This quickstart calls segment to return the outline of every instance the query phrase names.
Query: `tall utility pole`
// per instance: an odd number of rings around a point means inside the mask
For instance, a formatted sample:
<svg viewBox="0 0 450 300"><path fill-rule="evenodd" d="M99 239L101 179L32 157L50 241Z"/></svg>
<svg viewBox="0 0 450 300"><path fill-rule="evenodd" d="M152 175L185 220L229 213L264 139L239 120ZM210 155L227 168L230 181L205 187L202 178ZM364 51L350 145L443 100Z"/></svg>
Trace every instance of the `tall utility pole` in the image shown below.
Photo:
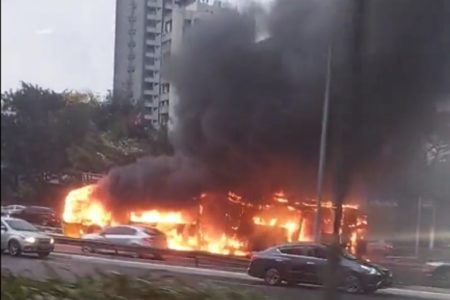
<svg viewBox="0 0 450 300"><path fill-rule="evenodd" d="M335 166L334 171L334 195L333 200L335 208L332 245L330 249L324 300L334 300L339 299L339 295L336 291L341 279L339 274L340 254L341 250L340 239L341 224L343 211L343 203L348 192L352 165L355 153L358 149L357 145L352 145L351 126L357 123L357 112L363 98L363 53L365 28L366 0L354 0L352 1L337 1L341 4L337 7L338 15L338 32L335 36L341 40L340 44L335 44L334 53L340 58L335 65L339 67L340 75L335 81L336 89L336 95L333 102L334 121L333 126L333 154Z"/></svg>
<svg viewBox="0 0 450 300"><path fill-rule="evenodd" d="M331 42L328 48L327 58L326 77L323 108L322 121L321 135L320 144L320 152L317 183L317 199L315 220L314 227L314 234L315 242L321 242L321 210L322 192L324 172L326 160L326 154L327 134L329 114L330 89L331 83L331 76L332 54L332 44Z"/></svg>
<svg viewBox="0 0 450 300"><path fill-rule="evenodd" d="M430 230L429 249L429 250L433 250L434 248L435 239L436 221L436 207L434 201L431 205L432 215L432 221Z"/></svg>

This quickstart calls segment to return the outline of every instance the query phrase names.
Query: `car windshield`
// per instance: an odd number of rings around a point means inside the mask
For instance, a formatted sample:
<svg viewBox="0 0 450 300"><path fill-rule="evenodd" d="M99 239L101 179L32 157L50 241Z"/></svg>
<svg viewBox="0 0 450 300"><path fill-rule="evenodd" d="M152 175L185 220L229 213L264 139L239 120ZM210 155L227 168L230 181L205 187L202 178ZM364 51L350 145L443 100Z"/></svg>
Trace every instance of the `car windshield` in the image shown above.
<svg viewBox="0 0 450 300"><path fill-rule="evenodd" d="M39 231L38 229L31 224L25 221L21 220L6 220L5 222L13 229L19 231L28 231L35 232Z"/></svg>

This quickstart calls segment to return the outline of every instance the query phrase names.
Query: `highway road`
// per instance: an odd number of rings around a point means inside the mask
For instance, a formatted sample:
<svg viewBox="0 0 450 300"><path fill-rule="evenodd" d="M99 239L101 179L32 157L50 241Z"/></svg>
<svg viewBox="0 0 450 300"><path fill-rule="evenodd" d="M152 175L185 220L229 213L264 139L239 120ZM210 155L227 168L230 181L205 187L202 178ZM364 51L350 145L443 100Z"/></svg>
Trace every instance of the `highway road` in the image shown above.
<svg viewBox="0 0 450 300"><path fill-rule="evenodd" d="M134 276L149 274L156 276L175 276L194 283L201 283L211 285L228 285L242 289L250 290L265 296L266 299L282 300L299 299L322 299L322 288L309 286L287 287L267 287L259 280L249 277L245 273L171 265L156 263L147 260L131 259L122 257L108 258L108 257L72 255L55 253L45 260L41 260L34 257L22 257L18 258L7 255L2 255L2 269L7 269L16 274L22 274L39 278L52 277L57 276L71 281L75 276L94 275L97 269L106 272L118 272ZM397 288L393 288L379 291L373 295L352 295L341 293L340 300L399 299L410 300L421 299L450 300L450 291L437 289Z"/></svg>
<svg viewBox="0 0 450 300"><path fill-rule="evenodd" d="M422 271L423 267L422 265L406 264L383 262L376 262L390 269L394 274L394 284L403 286L406 285L429 285L429 283L424 276ZM248 262L234 262L229 260L223 259L207 258L203 257L197 261L199 267L224 270L230 271L245 272ZM172 255L164 255L164 261L151 261L154 263L162 263L167 265L190 266L195 266L195 262L192 257ZM56 244L55 248L55 252L69 254L83 254L80 247L78 246L63 244ZM116 259L120 259L123 257L130 257L130 253L122 253L118 256L111 251L109 253L93 254L96 256L108 257Z"/></svg>

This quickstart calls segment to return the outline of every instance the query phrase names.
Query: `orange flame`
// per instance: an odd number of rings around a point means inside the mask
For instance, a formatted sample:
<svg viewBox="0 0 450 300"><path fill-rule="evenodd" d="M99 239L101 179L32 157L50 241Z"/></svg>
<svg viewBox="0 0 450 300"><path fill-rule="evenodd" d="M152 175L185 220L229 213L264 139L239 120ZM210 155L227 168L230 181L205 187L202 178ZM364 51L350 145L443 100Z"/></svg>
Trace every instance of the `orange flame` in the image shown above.
<svg viewBox="0 0 450 300"><path fill-rule="evenodd" d="M199 204L198 209L194 212L178 210L168 211L157 209L130 211L128 221L134 223L148 224L157 228L166 234L169 248L179 250L198 250L227 255L247 255L249 240L236 237L235 233L240 226L232 225L227 235L201 220L202 216L207 214L203 205ZM243 210L258 210L258 214L253 216L253 224L260 226L283 228L285 232L285 242L312 240L309 235L311 230L306 228L311 224L310 216L303 214L303 209L314 211L315 204L310 202L290 202L283 192L275 193L274 201L285 205L269 204L255 205L244 201L242 197L229 191L228 200L232 203L240 205ZM66 224L76 224L81 225L80 230L81 234L84 226L96 225L104 227L115 223L112 213L105 208L104 203L95 193L96 185L89 185L69 192L66 196L63 215L63 219ZM356 241L364 237L364 230L368 220L364 217L359 217L356 222L347 226L352 231L351 244L355 245ZM330 209L334 207L332 203L323 201L321 206L325 209ZM358 205L346 204L343 208L350 209L357 209ZM325 226L327 219L331 225L331 218L324 218ZM200 199L206 198L206 194L202 194ZM230 216L227 212L225 216Z"/></svg>
<svg viewBox="0 0 450 300"><path fill-rule="evenodd" d="M159 223L179 224L183 224L187 223L180 212L161 212L157 210L151 210L149 211L144 211L140 213L135 212L131 212L130 217L130 221L136 223L156 223L161 224Z"/></svg>
<svg viewBox="0 0 450 300"><path fill-rule="evenodd" d="M198 226L193 220L191 216L180 211L165 211L154 209L150 210L136 211L129 212L129 221L133 223L150 224L154 226L166 234L169 248L177 250L201 250L219 254L247 255L246 243L235 238L224 234L217 236L199 234L199 229L195 230L179 230L179 226L188 228ZM107 226L115 223L110 212L106 210L102 202L94 197L95 185L90 185L72 191L66 196L63 215L64 223L86 225L97 225L101 227ZM199 215L203 214L203 206L199 206ZM84 233L81 228L79 234Z"/></svg>
<svg viewBox="0 0 450 300"><path fill-rule="evenodd" d="M63 217L65 223L75 223L104 226L109 224L111 220L111 214L105 210L102 204L94 198L95 185L89 185L72 191L66 196Z"/></svg>

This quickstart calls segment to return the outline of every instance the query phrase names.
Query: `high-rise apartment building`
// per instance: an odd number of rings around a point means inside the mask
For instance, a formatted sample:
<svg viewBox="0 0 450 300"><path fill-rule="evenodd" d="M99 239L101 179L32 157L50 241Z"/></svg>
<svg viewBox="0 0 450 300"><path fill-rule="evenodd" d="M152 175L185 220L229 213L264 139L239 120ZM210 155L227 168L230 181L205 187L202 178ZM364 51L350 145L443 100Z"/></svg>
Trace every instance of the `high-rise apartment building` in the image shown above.
<svg viewBox="0 0 450 300"><path fill-rule="evenodd" d="M162 124L168 124L173 106L176 101L176 92L161 74L163 66L173 52L177 52L182 43L185 31L198 19L215 12L223 6L216 0L211 5L211 1L191 0L116 0L116 21L114 67L114 95L130 99L136 103L141 103L144 119L156 127Z"/></svg>

